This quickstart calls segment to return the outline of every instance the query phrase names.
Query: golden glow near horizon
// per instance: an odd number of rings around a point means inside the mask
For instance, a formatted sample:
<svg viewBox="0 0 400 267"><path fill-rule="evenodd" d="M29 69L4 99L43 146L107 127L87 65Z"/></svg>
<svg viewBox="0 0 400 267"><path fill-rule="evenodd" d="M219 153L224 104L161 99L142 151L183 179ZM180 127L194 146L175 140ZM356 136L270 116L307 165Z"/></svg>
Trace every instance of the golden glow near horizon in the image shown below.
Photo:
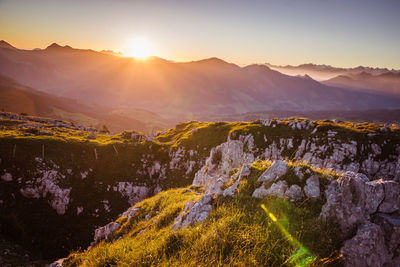
<svg viewBox="0 0 400 267"><path fill-rule="evenodd" d="M145 38L143 37L139 37L141 38L136 38L130 39L127 43L123 52L124 56L128 57L132 57L140 59L144 59L149 57L153 55L152 46L150 42Z"/></svg>
<svg viewBox="0 0 400 267"><path fill-rule="evenodd" d="M144 57L149 55L177 61L190 61L213 57L217 57L241 65L268 62L277 65L297 65L306 63L325 64L341 67L355 67L360 65L374 67L400 69L400 37L398 33L400 2L395 0L379 1L352 0L348 1L321 1L309 0L287 1L278 0L258 1L242 1L238 0L224 1L168 1L110 0L82 1L26 0L0 0L0 38L19 48L25 49L44 48L53 42L83 49L122 51L127 56ZM146 35L153 46L141 44L128 46L126 39Z"/></svg>

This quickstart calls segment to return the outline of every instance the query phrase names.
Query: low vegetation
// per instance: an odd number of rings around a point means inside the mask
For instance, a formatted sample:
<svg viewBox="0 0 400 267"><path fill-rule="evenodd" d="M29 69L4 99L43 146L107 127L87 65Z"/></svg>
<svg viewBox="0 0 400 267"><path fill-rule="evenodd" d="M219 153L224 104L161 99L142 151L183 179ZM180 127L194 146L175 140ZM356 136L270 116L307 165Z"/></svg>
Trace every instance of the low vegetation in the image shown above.
<svg viewBox="0 0 400 267"><path fill-rule="evenodd" d="M316 203L308 200L297 204L273 197L268 197L261 200L251 197L251 194L258 185L257 178L270 164L269 162L255 162L252 166L252 171L249 177L241 181L237 194L233 197L219 197L213 201L213 209L206 221L195 226L176 231L171 230L171 226L175 217L182 211L186 202L198 200L201 189L192 187L168 190L133 206L141 209L130 221L125 217L120 217L117 221L122 225L110 241L103 241L89 250L73 252L64 262L65 266L150 266L154 265L167 266L177 266L181 265L190 266L220 266L224 265L245 266L280 266L284 265L295 266L318 266L341 265L340 256L338 252L341 242L335 224L318 220L321 203ZM146 222L146 215L151 217Z"/></svg>
<svg viewBox="0 0 400 267"><path fill-rule="evenodd" d="M328 180L337 176L336 172L315 169L304 163L292 161L302 141L306 139L328 144L328 132L334 132L339 144L356 140L358 152L362 146L369 149L372 143L382 148L381 154L376 156L386 160L392 154L395 146L400 143L400 132L396 125L386 127L376 124L333 121L312 121L314 128L295 128L294 123L305 121L300 117L283 120L272 119L268 127L264 121L240 122L203 122L193 121L180 123L176 127L150 138L140 132L128 131L113 135L73 125L67 122L33 118L33 122L22 115L22 119L0 119L0 174L11 173L14 180L7 182L0 179L0 199L6 203L0 206L0 221L10 238L30 249L40 257L50 259L66 256L72 250L79 250L66 261L71 265L146 265L165 264L220 265L238 263L236 265L287 264L291 255L301 248L291 243L267 213L261 207L262 203L280 222L285 220L285 229L309 251L310 256L314 256L313 265L336 260L338 246L334 226L315 221L323 203L307 201L295 204L272 198L258 200L251 197L252 191L260 186L255 179L272 163L261 156L266 148L276 144L278 149L282 149L280 139L293 139L293 145L290 149L286 144L279 157L289 162L289 170L283 179L292 185L294 178L294 168L300 167L303 172L318 173L322 178L320 182L323 190ZM201 193L200 189L191 187L195 173L202 167L212 148L228 140L240 139L251 134L254 139L254 150L248 151L248 146L244 147L245 152L252 153L261 159L252 163L252 175L239 184L239 193L233 198L220 198L215 201L213 211L205 222L194 227L173 232L170 227L174 219L182 210L186 202L198 199ZM149 196L156 194L158 186L166 191L135 205L142 207L133 220L117 219L123 225L112 243L103 242L91 249L83 252L93 238L94 229L113 220L129 207L128 198L114 189L121 182L128 182L135 186L145 186L149 188ZM19 192L20 188L29 186L40 163L45 165L48 170L55 171L65 177L54 182L61 188L71 188L70 201L64 215L59 215L50 207L48 198L25 198ZM365 150L356 157L367 157L370 151ZM353 161L361 162L364 158L354 158ZM159 165L159 172L151 172L157 168L156 161ZM152 219L144 220L149 213ZM110 206L106 210L105 199Z"/></svg>

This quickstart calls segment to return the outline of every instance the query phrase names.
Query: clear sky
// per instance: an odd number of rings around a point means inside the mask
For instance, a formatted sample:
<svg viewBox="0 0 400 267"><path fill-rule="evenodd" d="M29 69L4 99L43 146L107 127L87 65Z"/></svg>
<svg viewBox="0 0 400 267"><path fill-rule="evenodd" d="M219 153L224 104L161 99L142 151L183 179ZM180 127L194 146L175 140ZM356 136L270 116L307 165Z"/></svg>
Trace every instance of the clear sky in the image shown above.
<svg viewBox="0 0 400 267"><path fill-rule="evenodd" d="M161 0L157 1L147 0L137 1L131 0L0 0L0 39L4 39L17 47L29 49L39 47L43 48L54 42L79 48L91 48L96 50L109 49L126 52L129 40L137 38L146 38L151 45L151 54L165 58L180 61L196 60L215 56L241 65L267 62L280 65L309 63L326 64L347 67L362 65L400 69L400 0L224 0Z"/></svg>

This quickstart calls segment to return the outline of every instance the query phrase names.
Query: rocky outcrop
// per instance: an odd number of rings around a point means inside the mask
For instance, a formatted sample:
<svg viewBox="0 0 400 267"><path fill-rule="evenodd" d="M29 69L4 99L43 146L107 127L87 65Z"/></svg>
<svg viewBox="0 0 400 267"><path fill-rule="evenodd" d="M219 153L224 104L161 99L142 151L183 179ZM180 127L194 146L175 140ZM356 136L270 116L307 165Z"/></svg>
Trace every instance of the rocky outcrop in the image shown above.
<svg viewBox="0 0 400 267"><path fill-rule="evenodd" d="M369 220L371 215L377 212L382 204L386 196L384 188L389 184L393 184L395 182L379 180L371 181L364 175L348 172L337 180L332 181L325 192L327 202L322 208L320 216L323 218L332 218L339 224L343 233L347 235L353 231L359 225L367 220ZM396 207L396 201L391 204ZM391 191L388 195L389 196L393 195ZM389 209L390 211L394 211L396 209ZM399 190L396 194L400 194ZM397 186L393 188L398 188Z"/></svg>
<svg viewBox="0 0 400 267"><path fill-rule="evenodd" d="M116 191L120 192L122 196L126 197L128 198L128 202L131 206L142 200L146 198L149 194L149 188L146 186L136 186L131 182L120 182L119 181L118 186L115 187Z"/></svg>
<svg viewBox="0 0 400 267"><path fill-rule="evenodd" d="M132 207L130 208L121 214L121 217L127 217L129 219L133 218L137 213L140 209L141 208L134 208Z"/></svg>
<svg viewBox="0 0 400 267"><path fill-rule="evenodd" d="M251 173L250 168L251 170L251 166L247 164L244 164L237 175L231 178L235 179L235 177L238 177L234 183L229 187L223 191L222 195L226 197L227 196L231 196L232 198L236 192L238 186L243 177L247 176Z"/></svg>
<svg viewBox="0 0 400 267"><path fill-rule="evenodd" d="M94 238L94 242L90 245L94 246L92 245L96 244L102 240L108 240L111 234L115 232L120 226L121 225L115 222L110 222L110 223L102 227L96 229L95 231Z"/></svg>
<svg viewBox="0 0 400 267"><path fill-rule="evenodd" d="M243 165L254 161L254 154L244 152L244 148L249 151L253 150L254 142L253 136L249 135L238 140L230 140L212 149L209 156L206 161L205 165L196 173L193 181L193 185L200 186L205 186L205 194L222 194L221 186L231 180L229 173L232 169L237 168Z"/></svg>
<svg viewBox="0 0 400 267"><path fill-rule="evenodd" d="M286 190L288 189L288 185L286 181L278 181L277 183L273 183L268 189L265 189L265 185L264 184L259 188L258 188L254 191L252 196L258 198L262 198L268 196L273 196L281 198L286 198L287 195L285 195Z"/></svg>
<svg viewBox="0 0 400 267"><path fill-rule="evenodd" d="M55 211L56 209L57 214L61 215L65 213L67 208L70 201L70 196L71 188L63 188L59 185L60 181L66 177L58 171L59 167L55 165L49 166L43 163L41 158L38 158L35 160L39 162L39 167L34 175L36 178L25 182L25 187L20 188L20 192L24 197L31 198L47 198L50 205Z"/></svg>
<svg viewBox="0 0 400 267"><path fill-rule="evenodd" d="M285 194L285 198L292 202L296 202L302 200L304 196L303 191L301 187L295 184L293 185L292 185L286 190Z"/></svg>
<svg viewBox="0 0 400 267"><path fill-rule="evenodd" d="M320 186L319 179L318 175L314 175L312 176L306 180L306 184L304 187L304 192L307 197L313 200L315 200L319 198L320 196Z"/></svg>
<svg viewBox="0 0 400 267"><path fill-rule="evenodd" d="M334 130L326 130L317 126L316 124L308 120L294 120L287 125L278 120L267 120L261 122L263 126L272 127L289 127L293 130L298 131L303 131L302 138L274 136L267 137L264 133L264 139L265 143L257 148L264 149L264 153L260 157L272 160L280 160L289 158L296 161L303 161L308 163L317 168L330 169L339 172L351 171L363 173L374 179L384 178L396 180L400 180L400 145L394 140L388 139L384 141L379 140L374 133L366 134L362 140L348 136L342 136L342 134ZM385 157L381 156L385 153Z"/></svg>
<svg viewBox="0 0 400 267"><path fill-rule="evenodd" d="M280 160L278 160L274 162L271 167L270 167L259 177L258 182L263 182L267 183L275 181L280 177L287 173L287 164L284 162Z"/></svg>
<svg viewBox="0 0 400 267"><path fill-rule="evenodd" d="M342 252L344 258L345 266L359 266L372 267L383 266L391 261L391 258L387 251L385 247L384 233L379 226L370 222L366 222L357 230L357 234L351 239L346 241L341 249L341 254Z"/></svg>
<svg viewBox="0 0 400 267"><path fill-rule="evenodd" d="M331 182L325 192L327 201L321 211L320 217L332 219L339 225L344 237L351 237L350 239L345 242L341 250L345 260L346 266L395 266L400 263L399 259L400 252L399 248L400 244L400 185L396 182L392 181L378 180L370 181L367 176L357 173L347 172L340 178ZM356 235L352 237L350 236L356 231Z"/></svg>
<svg viewBox="0 0 400 267"><path fill-rule="evenodd" d="M173 230L177 230L185 227L190 226L203 221L207 218L212 209L211 201L212 201L212 194L205 194L201 199L196 202L188 202L185 204L184 211L176 218L172 227Z"/></svg>

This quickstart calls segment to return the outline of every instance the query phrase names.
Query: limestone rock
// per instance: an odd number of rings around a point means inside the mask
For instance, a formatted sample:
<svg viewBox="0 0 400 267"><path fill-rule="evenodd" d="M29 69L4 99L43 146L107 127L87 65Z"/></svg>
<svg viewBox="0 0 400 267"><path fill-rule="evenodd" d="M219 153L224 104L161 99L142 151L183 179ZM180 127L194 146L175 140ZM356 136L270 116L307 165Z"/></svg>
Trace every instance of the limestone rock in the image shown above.
<svg viewBox="0 0 400 267"><path fill-rule="evenodd" d="M250 168L251 169L250 165L246 164L244 165L243 165L239 173L239 176L237 180L231 186L227 188L223 191L222 195L226 197L227 196L234 196L235 193L240 182L243 176L248 176L251 172Z"/></svg>
<svg viewBox="0 0 400 267"><path fill-rule="evenodd" d="M330 218L337 222L340 226L342 233L346 235L350 234L359 224L363 223L370 218L370 215L376 212L379 206L385 197L382 185L388 181L381 180L369 182L368 178L364 175L348 172L347 172L337 180L333 180L328 186L325 192L327 202L322 208L320 215L323 218Z"/></svg>
<svg viewBox="0 0 400 267"><path fill-rule="evenodd" d="M205 165L196 173L193 181L193 185L200 186L205 186L205 194L222 194L221 186L230 180L229 173L233 168L237 168L240 166L254 161L254 155L251 153L244 153L244 148L246 145L249 151L255 143L251 134L239 140L230 140L214 148L210 151L210 155L207 159Z"/></svg>
<svg viewBox="0 0 400 267"><path fill-rule="evenodd" d="M259 182L272 182L276 180L280 177L286 174L287 170L287 166L285 162L280 160L276 160L258 179Z"/></svg>
<svg viewBox="0 0 400 267"><path fill-rule="evenodd" d="M397 211L400 209L400 184L396 182L392 181L383 181L383 187L385 195L384 201L380 204L379 208L379 212L390 213Z"/></svg>
<svg viewBox="0 0 400 267"><path fill-rule="evenodd" d="M366 182L365 191L365 195L366 199L364 208L366 213L368 214L372 214L376 212L384 199L385 198L384 185L386 182L382 180L374 180L376 181Z"/></svg>
<svg viewBox="0 0 400 267"><path fill-rule="evenodd" d="M95 230L94 241L94 245L102 240L108 240L110 235L111 234L117 230L120 226L119 224L115 222L112 222L108 224Z"/></svg>
<svg viewBox="0 0 400 267"><path fill-rule="evenodd" d="M121 195L128 198L128 204L133 205L142 200L146 198L149 194L149 188L145 186L136 186L131 182L119 182L118 184L117 191L121 193Z"/></svg>
<svg viewBox="0 0 400 267"><path fill-rule="evenodd" d="M46 265L46 267L62 267L62 265L64 261L66 258L61 258L63 259L58 259L58 260L53 262L50 264Z"/></svg>
<svg viewBox="0 0 400 267"><path fill-rule="evenodd" d="M44 166L40 166L35 174L36 178L30 181L24 187L19 190L21 194L25 197L30 198L48 198L49 205L56 211L59 216L65 213L67 208L70 201L70 193L72 188L61 188L59 185L60 181L66 177L57 171L58 166L46 166L42 165ZM49 168L47 169L41 169L43 168Z"/></svg>
<svg viewBox="0 0 400 267"><path fill-rule="evenodd" d="M2 175L1 178L3 180L7 182L9 182L13 180L12 177L13 176L9 173L6 173Z"/></svg>
<svg viewBox="0 0 400 267"><path fill-rule="evenodd" d="M304 175L302 171L301 172L301 167L296 167L295 169L294 167L294 172L297 177L301 180L304 178Z"/></svg>
<svg viewBox="0 0 400 267"><path fill-rule="evenodd" d="M320 196L319 177L316 175L314 175L312 176L306 180L306 184L304 187L304 191L306 196L311 199L318 199Z"/></svg>
<svg viewBox="0 0 400 267"><path fill-rule="evenodd" d="M288 185L286 181L278 181L277 183L273 183L270 187L271 188L265 189L265 188L264 184L253 192L252 196L258 198L262 198L266 196L273 196L281 198L286 198L285 193L288 188Z"/></svg>
<svg viewBox="0 0 400 267"><path fill-rule="evenodd" d="M203 221L207 218L209 214L212 209L212 205L210 204L212 200L212 195L210 194L205 195L199 200L195 203L191 202L186 203L184 210L175 220L172 226L172 230L177 230L185 227L190 226Z"/></svg>
<svg viewBox="0 0 400 267"><path fill-rule="evenodd" d="M265 187L263 183L259 188L255 189L255 190L252 195L252 197L259 198L261 199L262 198L266 196L267 196L268 192L268 191Z"/></svg>
<svg viewBox="0 0 400 267"><path fill-rule="evenodd" d="M384 233L386 244L390 254L398 254L399 251L396 252L396 249L398 249L400 245L400 215L391 215L382 213L378 213L374 216L373 221L374 223L380 226Z"/></svg>
<svg viewBox="0 0 400 267"><path fill-rule="evenodd" d="M246 176L250 175L251 171L251 166L247 164L246 164L244 165L243 165L240 171L240 176Z"/></svg>
<svg viewBox="0 0 400 267"><path fill-rule="evenodd" d="M378 225L368 222L363 225L357 230L357 234L351 239L346 241L341 249L345 263L345 266L354 266L377 267L383 266L391 261L391 258L386 249L385 245L384 234L382 230Z"/></svg>
<svg viewBox="0 0 400 267"><path fill-rule="evenodd" d="M128 217L126 218L130 219L141 209L139 208L131 208L133 207L130 208L123 213L122 212L121 217Z"/></svg>
<svg viewBox="0 0 400 267"><path fill-rule="evenodd" d="M285 198L292 202L300 201L303 197L304 195L301 187L295 184L293 185L292 185L286 190L285 194Z"/></svg>

